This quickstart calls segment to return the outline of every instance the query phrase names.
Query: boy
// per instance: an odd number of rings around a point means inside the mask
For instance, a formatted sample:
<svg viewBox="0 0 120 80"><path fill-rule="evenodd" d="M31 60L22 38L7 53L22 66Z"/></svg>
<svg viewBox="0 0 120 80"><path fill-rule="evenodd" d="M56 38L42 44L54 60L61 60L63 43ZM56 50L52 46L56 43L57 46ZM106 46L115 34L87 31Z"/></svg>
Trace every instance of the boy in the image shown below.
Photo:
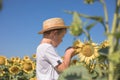
<svg viewBox="0 0 120 80"><path fill-rule="evenodd" d="M72 48L67 49L65 52L64 59L62 60L60 56L57 53L55 49L62 41L63 38L66 33L68 26L65 25L63 19L59 18L51 18L49 19L44 21L43 24L43 30L40 31L39 34L43 34L43 38L40 43L38 47L37 46L37 51L36 55L37 57L36 66L37 80L57 80L59 76L60 73L69 67L71 58L75 55L74 53L74 49Z"/></svg>

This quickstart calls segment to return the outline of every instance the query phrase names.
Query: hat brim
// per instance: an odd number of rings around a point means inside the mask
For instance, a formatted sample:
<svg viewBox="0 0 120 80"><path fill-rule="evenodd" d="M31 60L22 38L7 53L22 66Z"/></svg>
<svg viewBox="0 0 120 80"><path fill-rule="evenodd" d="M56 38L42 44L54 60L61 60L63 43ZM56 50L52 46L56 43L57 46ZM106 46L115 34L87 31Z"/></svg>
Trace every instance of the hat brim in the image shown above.
<svg viewBox="0 0 120 80"><path fill-rule="evenodd" d="M68 26L59 26L57 27L53 27L43 30L42 29L39 33L38 31L38 34L42 34L47 31L58 29L64 29L65 28L66 29L70 27Z"/></svg>

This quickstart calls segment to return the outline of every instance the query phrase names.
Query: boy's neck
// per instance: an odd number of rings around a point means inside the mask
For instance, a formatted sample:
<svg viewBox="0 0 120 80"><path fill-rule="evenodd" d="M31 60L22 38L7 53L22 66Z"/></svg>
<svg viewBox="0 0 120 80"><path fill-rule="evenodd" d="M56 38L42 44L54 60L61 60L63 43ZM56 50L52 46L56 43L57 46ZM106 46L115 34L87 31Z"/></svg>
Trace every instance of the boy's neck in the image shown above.
<svg viewBox="0 0 120 80"><path fill-rule="evenodd" d="M54 46L54 45L52 40L47 38L43 38L41 42L42 43L46 43L50 44Z"/></svg>

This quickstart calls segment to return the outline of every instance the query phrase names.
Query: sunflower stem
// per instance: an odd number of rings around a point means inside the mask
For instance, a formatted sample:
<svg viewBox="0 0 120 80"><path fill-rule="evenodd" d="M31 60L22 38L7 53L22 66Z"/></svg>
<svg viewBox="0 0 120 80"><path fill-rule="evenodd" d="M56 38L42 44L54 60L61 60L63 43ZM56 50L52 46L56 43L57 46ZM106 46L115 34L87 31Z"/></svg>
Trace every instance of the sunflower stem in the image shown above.
<svg viewBox="0 0 120 80"><path fill-rule="evenodd" d="M84 30L83 31L87 37L88 41L91 41L91 38L89 32L88 32Z"/></svg>
<svg viewBox="0 0 120 80"><path fill-rule="evenodd" d="M108 18L108 14L106 5L104 0L100 0L100 1L102 4L104 9L105 21L105 29L106 33L109 33L109 29Z"/></svg>
<svg viewBox="0 0 120 80"><path fill-rule="evenodd" d="M117 25L118 12L120 4L120 0L116 0L116 10L115 11L113 20L111 33L117 32L116 31L117 27L116 23ZM114 40L115 39L114 35L109 35L108 38L110 42L110 44L109 55L107 56L109 56L114 53L114 47L115 49ZM114 63L110 61L109 64L109 69L108 80L114 80Z"/></svg>

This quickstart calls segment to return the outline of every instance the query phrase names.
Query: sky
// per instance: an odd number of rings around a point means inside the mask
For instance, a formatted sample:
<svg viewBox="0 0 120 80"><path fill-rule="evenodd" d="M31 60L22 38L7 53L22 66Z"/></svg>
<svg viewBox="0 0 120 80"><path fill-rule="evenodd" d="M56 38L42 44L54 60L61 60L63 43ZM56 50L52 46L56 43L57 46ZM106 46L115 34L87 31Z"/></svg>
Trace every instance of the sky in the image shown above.
<svg viewBox="0 0 120 80"><path fill-rule="evenodd" d="M8 57L13 57L17 56L21 57L26 56L32 56L35 52L36 54L36 49L39 44L41 39L42 39L42 35L38 34L38 33L42 28L42 22L47 19L49 18L58 17L63 18L65 22L65 24L69 26L71 24L73 17L73 15L66 13L65 10L70 11L76 11L79 13L85 14L93 16L100 16L104 17L104 13L102 4L101 4L97 1L93 4L89 5L84 3L84 0L3 0L3 4L2 9L0 12L0 55L2 55ZM98 44L105 40L106 38L105 34L104 33L104 29L103 27L99 22L95 27L91 29L90 34L92 38L93 42L98 43ZM74 36L72 36L68 29L67 33L64 38L62 43L56 48L57 51L60 56L63 56L66 48L72 45L74 40ZM115 8L115 0L105 0L107 7L108 11L109 23L110 28L112 25L113 15ZM85 37L85 35L82 35L78 38L82 41L84 41ZM85 19L81 19L83 20L84 23L85 21Z"/></svg>

